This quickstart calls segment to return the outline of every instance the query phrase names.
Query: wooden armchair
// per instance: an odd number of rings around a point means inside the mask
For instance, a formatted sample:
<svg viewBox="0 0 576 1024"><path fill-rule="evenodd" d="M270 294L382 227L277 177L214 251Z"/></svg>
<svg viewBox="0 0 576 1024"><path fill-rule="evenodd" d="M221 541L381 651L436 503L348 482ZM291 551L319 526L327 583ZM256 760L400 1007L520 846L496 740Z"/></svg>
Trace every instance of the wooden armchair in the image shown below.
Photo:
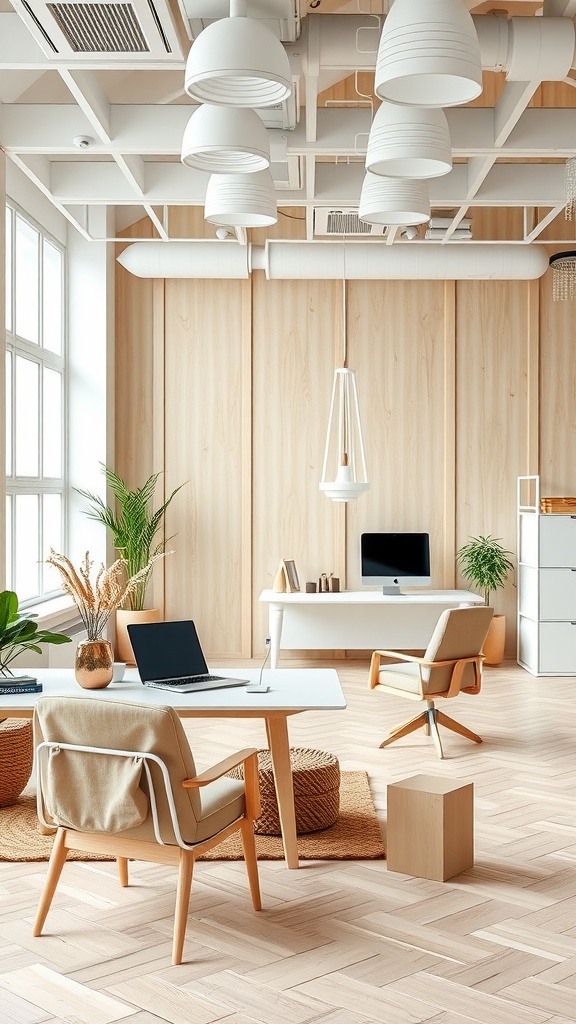
<svg viewBox="0 0 576 1024"><path fill-rule="evenodd" d="M171 706L147 707L137 703L81 697L43 697L38 700L34 713L38 814L43 826L57 831L32 934L41 934L69 848L113 855L117 860L120 884L128 885L128 858L178 866L172 963L181 964L194 863L197 858L232 834L240 831L253 907L260 911L261 905L253 825L260 812L257 755L254 749L241 750L199 775L181 721ZM242 763L244 780L225 777L229 771Z"/></svg>
<svg viewBox="0 0 576 1024"><path fill-rule="evenodd" d="M418 657L397 651L379 650L372 654L368 688L417 701L426 701L426 709L416 716L394 728L380 746L384 747L423 726L427 735L431 735L439 757L444 757L438 724L478 743L482 742L481 737L435 708L435 698L453 698L461 693L476 694L480 692L483 660L482 649L494 610L480 606L446 610L441 615L424 656ZM395 663L382 665L382 657L395 658Z"/></svg>

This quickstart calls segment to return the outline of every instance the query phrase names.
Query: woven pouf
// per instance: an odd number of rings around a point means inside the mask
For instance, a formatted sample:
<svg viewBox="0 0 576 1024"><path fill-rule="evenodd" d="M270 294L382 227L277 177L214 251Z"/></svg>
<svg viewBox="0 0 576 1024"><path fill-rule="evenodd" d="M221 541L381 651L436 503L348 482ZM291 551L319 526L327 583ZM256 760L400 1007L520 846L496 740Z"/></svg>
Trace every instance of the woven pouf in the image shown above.
<svg viewBox="0 0 576 1024"><path fill-rule="evenodd" d="M293 781L296 825L297 833L307 833L327 828L334 824L339 814L340 769L338 760L333 754L307 748L290 748L290 757ZM254 832L261 835L281 835L281 831L270 750L258 750L259 779L261 800L261 813L254 825Z"/></svg>
<svg viewBox="0 0 576 1024"><path fill-rule="evenodd" d="M12 718L0 722L0 807L4 807L15 803L29 780L32 768L33 754L32 720Z"/></svg>

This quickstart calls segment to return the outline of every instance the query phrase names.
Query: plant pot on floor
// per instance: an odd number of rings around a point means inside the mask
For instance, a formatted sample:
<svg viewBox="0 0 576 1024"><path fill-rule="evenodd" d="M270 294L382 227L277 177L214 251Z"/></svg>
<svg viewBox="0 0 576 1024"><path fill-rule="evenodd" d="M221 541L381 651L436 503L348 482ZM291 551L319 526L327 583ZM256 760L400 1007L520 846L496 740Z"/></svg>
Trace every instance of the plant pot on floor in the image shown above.
<svg viewBox="0 0 576 1024"><path fill-rule="evenodd" d="M154 622L160 621L160 611L157 609L147 609L139 611L127 609L118 609L116 613L116 642L115 646L116 654L116 660L124 662L128 665L135 665L135 659L127 629L128 624Z"/></svg>
<svg viewBox="0 0 576 1024"><path fill-rule="evenodd" d="M491 666L497 666L501 664L504 658L506 626L506 617L502 614L493 616L483 648L483 652L485 659L484 664Z"/></svg>

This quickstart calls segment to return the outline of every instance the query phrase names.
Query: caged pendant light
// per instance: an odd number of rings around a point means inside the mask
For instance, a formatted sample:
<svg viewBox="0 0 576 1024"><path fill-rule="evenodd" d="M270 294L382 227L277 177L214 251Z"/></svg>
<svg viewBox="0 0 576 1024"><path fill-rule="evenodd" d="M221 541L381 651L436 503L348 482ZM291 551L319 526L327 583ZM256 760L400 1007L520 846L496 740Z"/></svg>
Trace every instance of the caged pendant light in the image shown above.
<svg viewBox="0 0 576 1024"><path fill-rule="evenodd" d="M343 339L344 343L343 366L335 370L320 488L334 502L347 502L355 500L370 487L367 477L366 463L361 425L355 372L347 367L346 292L346 281L344 277L342 296Z"/></svg>

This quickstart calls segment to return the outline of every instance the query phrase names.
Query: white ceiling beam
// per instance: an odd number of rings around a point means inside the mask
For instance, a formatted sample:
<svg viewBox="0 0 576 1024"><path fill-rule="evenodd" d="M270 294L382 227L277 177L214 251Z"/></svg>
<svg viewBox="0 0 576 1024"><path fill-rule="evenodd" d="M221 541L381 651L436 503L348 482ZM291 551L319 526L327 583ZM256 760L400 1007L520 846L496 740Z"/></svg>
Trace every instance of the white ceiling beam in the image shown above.
<svg viewBox="0 0 576 1024"><path fill-rule="evenodd" d="M563 209L565 205L553 207L546 215L539 220L530 231L525 231L524 238L526 242L533 242L542 232L559 214Z"/></svg>
<svg viewBox="0 0 576 1024"><path fill-rule="evenodd" d="M576 14L576 0L543 0L543 15L546 17L568 17L573 18Z"/></svg>
<svg viewBox="0 0 576 1024"><path fill-rule="evenodd" d="M143 196L146 185L146 180L145 163L139 156L126 156L116 155L115 159L118 166L134 192Z"/></svg>
<svg viewBox="0 0 576 1024"><path fill-rule="evenodd" d="M70 71L66 67L58 70L62 78L81 109L92 126L93 131L102 142L110 142L110 127L111 105L96 75L91 72Z"/></svg>
<svg viewBox="0 0 576 1024"><path fill-rule="evenodd" d="M501 147L506 141L525 111L528 104L541 84L539 80L528 82L507 82L494 110L494 139L496 147Z"/></svg>

